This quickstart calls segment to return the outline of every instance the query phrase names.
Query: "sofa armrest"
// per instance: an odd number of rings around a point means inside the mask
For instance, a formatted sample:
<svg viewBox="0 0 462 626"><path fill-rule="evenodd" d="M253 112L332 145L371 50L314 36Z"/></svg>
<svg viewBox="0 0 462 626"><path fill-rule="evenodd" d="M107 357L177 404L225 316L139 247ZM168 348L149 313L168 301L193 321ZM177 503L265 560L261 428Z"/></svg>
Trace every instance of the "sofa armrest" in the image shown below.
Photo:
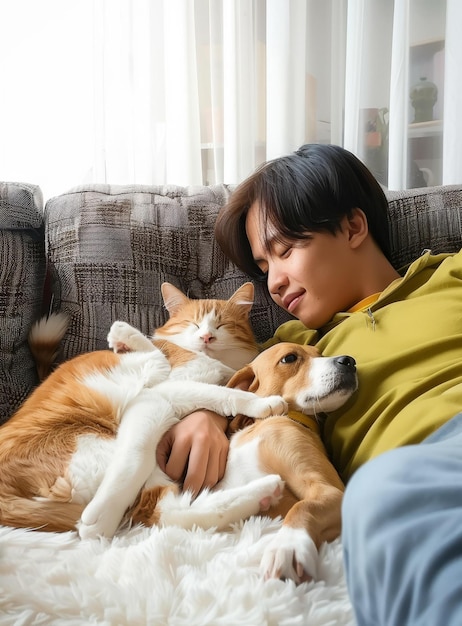
<svg viewBox="0 0 462 626"><path fill-rule="evenodd" d="M0 423L7 419L11 414L27 396L38 381L35 365L28 347L27 338L31 325L41 316L43 291L46 269L46 261L44 249L44 230L41 191L37 186L19 183L0 183Z"/></svg>

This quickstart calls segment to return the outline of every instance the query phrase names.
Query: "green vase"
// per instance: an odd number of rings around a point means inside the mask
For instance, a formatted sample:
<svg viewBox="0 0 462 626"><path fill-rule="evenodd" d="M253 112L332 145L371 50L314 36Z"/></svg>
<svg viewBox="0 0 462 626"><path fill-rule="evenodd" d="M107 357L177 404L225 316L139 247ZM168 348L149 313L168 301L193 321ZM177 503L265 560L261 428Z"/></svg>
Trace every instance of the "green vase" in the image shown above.
<svg viewBox="0 0 462 626"><path fill-rule="evenodd" d="M410 94L411 103L415 111L413 123L424 122L433 120L433 108L437 100L438 90L436 85L425 77L421 77L418 83L417 83L411 87Z"/></svg>

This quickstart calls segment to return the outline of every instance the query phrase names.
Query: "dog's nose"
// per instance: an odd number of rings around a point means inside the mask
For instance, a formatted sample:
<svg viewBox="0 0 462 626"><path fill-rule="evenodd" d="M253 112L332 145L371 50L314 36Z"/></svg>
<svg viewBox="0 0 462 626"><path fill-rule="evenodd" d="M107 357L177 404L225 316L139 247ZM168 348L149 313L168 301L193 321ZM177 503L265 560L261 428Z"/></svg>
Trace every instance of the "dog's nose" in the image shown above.
<svg viewBox="0 0 462 626"><path fill-rule="evenodd" d="M344 355L336 357L335 362L339 365L354 370L356 369L356 362L354 358L350 356L346 355Z"/></svg>

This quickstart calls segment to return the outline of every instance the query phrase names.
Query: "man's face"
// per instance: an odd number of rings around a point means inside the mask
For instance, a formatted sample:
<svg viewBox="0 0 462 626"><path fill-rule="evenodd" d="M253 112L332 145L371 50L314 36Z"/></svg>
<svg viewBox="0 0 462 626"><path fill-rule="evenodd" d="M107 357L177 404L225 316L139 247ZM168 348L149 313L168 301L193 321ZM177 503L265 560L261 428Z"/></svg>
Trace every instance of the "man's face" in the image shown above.
<svg viewBox="0 0 462 626"><path fill-rule="evenodd" d="M320 328L330 321L335 313L347 310L356 304L361 298L355 285L356 281L355 251L349 244L348 218L343 218L341 230L334 235L327 232L318 232L308 233L309 239L279 241L275 229L271 223L262 223L258 204L254 203L249 210L246 221L246 231L254 259L262 271L267 274L267 284L270 295L277 304L302 321L308 327L314 329ZM269 241L269 251L263 243L264 239Z"/></svg>

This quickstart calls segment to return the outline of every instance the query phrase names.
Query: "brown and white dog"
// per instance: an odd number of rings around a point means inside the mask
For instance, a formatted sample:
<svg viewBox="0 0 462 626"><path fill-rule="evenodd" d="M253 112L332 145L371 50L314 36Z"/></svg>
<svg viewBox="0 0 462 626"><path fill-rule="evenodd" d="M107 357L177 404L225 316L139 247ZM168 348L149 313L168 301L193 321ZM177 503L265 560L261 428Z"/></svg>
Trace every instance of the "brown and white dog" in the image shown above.
<svg viewBox="0 0 462 626"><path fill-rule="evenodd" d="M261 572L265 577L290 578L297 582L317 577L318 549L324 541L332 541L341 534L341 507L344 485L330 461L320 437L319 424L315 416L320 413L327 413L340 407L349 399L357 388L356 363L351 356L322 357L314 347L288 343L279 343L265 350L248 365L234 375L228 385L247 389L262 397L280 394L288 404L289 416L272 416L246 426L232 435L225 476L214 490L238 489L255 481L277 474L284 482L282 497L267 499L268 515L272 517L283 516L283 525L266 548L261 565ZM173 505L163 520L183 525L185 520L198 523L197 513L187 509L187 505L180 510ZM208 521L219 527L221 512L217 510L215 519L208 513ZM294 412L303 412L305 419L301 420Z"/></svg>
<svg viewBox="0 0 462 626"><path fill-rule="evenodd" d="M77 528L81 537L113 536L125 518L135 523L227 528L229 524L259 512L262 505L272 507L271 513L285 515L284 525L263 559L262 568L266 576L290 577L299 582L304 576L316 577L317 549L322 541L334 539L340 533L340 507L343 485L327 458L318 433L283 416L260 421L238 433L232 439L227 472L219 488L195 498L177 495L179 490L156 466L155 451L160 438L174 423L197 408L208 408L225 415L244 414L258 419L283 414L288 407L311 414L337 409L350 397L357 387L355 363L351 357L321 358L314 348L282 343L260 354L252 363L235 374L228 387L223 387L233 371L203 354L195 354L163 341L160 349L122 354L105 351L84 354L63 364L41 384L10 420L0 427L0 524L62 532Z"/></svg>

